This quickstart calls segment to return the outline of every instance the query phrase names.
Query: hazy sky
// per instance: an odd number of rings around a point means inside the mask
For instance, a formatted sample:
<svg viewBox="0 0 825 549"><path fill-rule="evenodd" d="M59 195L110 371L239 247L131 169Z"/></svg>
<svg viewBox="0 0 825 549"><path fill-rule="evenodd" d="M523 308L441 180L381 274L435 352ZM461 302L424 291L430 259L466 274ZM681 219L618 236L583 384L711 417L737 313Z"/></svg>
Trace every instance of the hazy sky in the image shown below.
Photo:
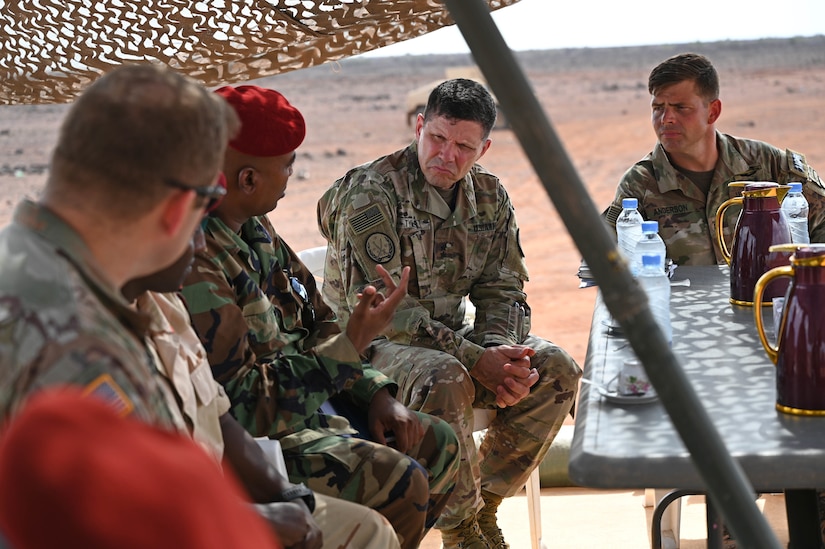
<svg viewBox="0 0 825 549"><path fill-rule="evenodd" d="M808 36L825 34L825 0L692 0L680 3L657 0L521 0L515 4L493 12L493 18L509 47L515 50L662 44L779 37ZM421 37L364 54L370 56L465 52L469 51L457 27L452 26Z"/></svg>

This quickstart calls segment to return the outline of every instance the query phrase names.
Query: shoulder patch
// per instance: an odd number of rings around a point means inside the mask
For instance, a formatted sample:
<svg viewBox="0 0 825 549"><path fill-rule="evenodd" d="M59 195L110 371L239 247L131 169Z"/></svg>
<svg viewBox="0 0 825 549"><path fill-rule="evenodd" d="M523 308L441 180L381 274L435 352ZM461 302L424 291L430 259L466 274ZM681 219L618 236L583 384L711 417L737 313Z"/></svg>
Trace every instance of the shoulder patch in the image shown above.
<svg viewBox="0 0 825 549"><path fill-rule="evenodd" d="M807 176L808 181L813 183L821 189L825 188L825 183L813 167L809 165L808 168L808 178Z"/></svg>
<svg viewBox="0 0 825 549"><path fill-rule="evenodd" d="M134 405L123 390L119 387L110 374L102 374L87 385L83 392L84 395L90 395L101 399L111 405L121 417L125 417L131 414L134 409Z"/></svg>
<svg viewBox="0 0 825 549"><path fill-rule="evenodd" d="M356 235L362 234L370 229L375 227L384 222L386 219L383 212L378 205L372 205L366 209L350 217L349 222L350 227Z"/></svg>
<svg viewBox="0 0 825 549"><path fill-rule="evenodd" d="M616 221L621 213L622 209L621 207L615 204L611 204L605 213L604 216L607 221L610 225L615 226Z"/></svg>
<svg viewBox="0 0 825 549"><path fill-rule="evenodd" d="M365 246L365 251L370 258L377 263L382 264L389 262L395 256L395 247L390 237L383 233L377 232L372 234L366 239Z"/></svg>
<svg viewBox="0 0 825 549"><path fill-rule="evenodd" d="M786 153L788 157L788 167L791 172L800 177L804 178L808 178L808 168L805 156L804 154L796 152L787 148Z"/></svg>

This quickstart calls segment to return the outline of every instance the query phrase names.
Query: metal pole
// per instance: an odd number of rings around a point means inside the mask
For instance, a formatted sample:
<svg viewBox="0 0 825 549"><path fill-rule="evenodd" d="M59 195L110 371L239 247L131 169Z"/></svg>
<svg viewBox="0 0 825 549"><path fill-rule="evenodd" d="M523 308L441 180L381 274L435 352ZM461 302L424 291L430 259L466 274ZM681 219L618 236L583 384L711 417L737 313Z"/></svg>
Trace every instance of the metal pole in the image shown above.
<svg viewBox="0 0 825 549"><path fill-rule="evenodd" d="M780 549L780 543L755 504L754 491L740 467L731 457L649 310L646 295L630 273L605 225L549 121L537 100L520 66L490 16L489 7L483 0L444 0L464 37L478 65L499 101L513 130L569 232L597 281L606 305L627 335L629 341L644 367L676 429L688 449L714 503L721 509L738 541L743 547Z"/></svg>

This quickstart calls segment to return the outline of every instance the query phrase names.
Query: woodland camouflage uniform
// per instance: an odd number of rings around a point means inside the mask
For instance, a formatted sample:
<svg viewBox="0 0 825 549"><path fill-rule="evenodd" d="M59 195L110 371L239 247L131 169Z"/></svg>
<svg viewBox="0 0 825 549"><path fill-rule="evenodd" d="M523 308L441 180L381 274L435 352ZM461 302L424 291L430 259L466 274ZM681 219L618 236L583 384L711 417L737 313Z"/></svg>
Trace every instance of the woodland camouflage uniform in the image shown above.
<svg viewBox="0 0 825 549"><path fill-rule="evenodd" d="M426 431L423 440L405 455L392 448L353 436L358 434L343 417L319 413L319 409L331 396L341 393L363 411L379 388L398 389L393 381L363 362L316 289L314 277L275 232L268 219L262 216L249 219L237 234L216 217L208 217L204 222L207 250L197 255L190 273L182 290L195 327L206 349L215 378L224 385L232 404L231 413L253 436L269 436L280 440L291 482L303 482L315 491L366 505L384 514L397 530L402 547L416 547L445 504L458 467L455 437L446 424L423 414L419 415Z"/></svg>
<svg viewBox="0 0 825 549"><path fill-rule="evenodd" d="M151 319L149 347L170 387L169 406L173 413L178 410L178 419L194 440L220 463L223 459L225 446L220 418L229 410L230 402L222 386L214 380L205 351L191 326L189 314L178 294L146 291L135 300L135 307ZM325 543L339 547L349 547L357 549L389 549L399 547L397 536L385 518L369 508L338 498L315 494L315 506L312 516L322 531ZM268 504L257 504L256 509L265 510Z"/></svg>
<svg viewBox="0 0 825 549"><path fill-rule="evenodd" d="M477 165L456 186L455 208L451 208L422 175L417 158L417 143L369 164L354 168L328 190L318 204L318 223L329 243L324 282L324 296L344 320L356 304L356 294L367 284L381 284L375 265L381 264L396 278L405 266L411 267L408 291L384 337L374 341L369 358L374 366L399 382L399 398L410 408L438 416L451 424L461 444L461 468L453 496L436 526L449 531L476 513L481 505L481 490L507 498L521 489L532 471L540 463L574 402L581 371L570 356L557 346L530 334L530 310L522 287L528 277L512 203L498 179ZM467 375L487 347L520 343L537 350L531 361L541 376L527 397L514 406L499 410L477 452L472 436L474 407L496 409L495 395ZM476 306L475 326L465 324L465 296Z"/></svg>
<svg viewBox="0 0 825 549"><path fill-rule="evenodd" d="M661 144L657 144L653 151L627 171L620 182L613 202L603 214L609 225L615 230L616 219L622 210L621 204L623 198L638 198L639 210L644 219L659 221L659 233L666 245L668 257L679 265L725 264L725 260L717 242L716 212L723 202L740 194L742 189L737 187L728 188L728 183L736 181L767 181L779 183L802 182L804 195L809 203L809 231L812 242L825 242L825 188L821 179L802 154L789 150L784 151L760 141L739 138L716 132L719 156L707 196L688 178L671 164ZM725 211L724 233L728 249L732 249L733 231L741 209L734 206Z"/></svg>

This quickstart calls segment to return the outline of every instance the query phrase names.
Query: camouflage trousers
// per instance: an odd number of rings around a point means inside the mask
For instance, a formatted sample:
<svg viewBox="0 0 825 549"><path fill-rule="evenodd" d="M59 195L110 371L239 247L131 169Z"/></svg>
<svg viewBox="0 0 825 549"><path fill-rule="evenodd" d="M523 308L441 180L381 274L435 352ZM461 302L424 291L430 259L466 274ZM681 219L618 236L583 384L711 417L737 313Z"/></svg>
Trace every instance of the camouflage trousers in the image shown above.
<svg viewBox="0 0 825 549"><path fill-rule="evenodd" d="M523 487L533 469L540 464L575 401L581 370L572 358L562 349L543 339L529 335L523 343L537 351L530 361L541 375L528 396L514 406L502 409L497 408L494 394L476 382L458 360L444 352L381 341L374 342L369 359L372 365L396 381L399 386L398 398L412 409L438 416L452 426L459 440L461 461L455 488L447 506L436 524L436 528L445 529L456 527L460 522L478 511L482 504L481 489L505 497L512 496ZM473 438L473 408L494 408L497 412L478 451Z"/></svg>
<svg viewBox="0 0 825 549"><path fill-rule="evenodd" d="M361 438L338 435L325 436L299 445L284 447L283 452L290 482L303 482L316 492L358 503L376 510L387 518L394 528L402 548L417 548L428 529L433 526L446 504L453 487L459 464L456 437L449 425L427 414L418 414L425 428L425 434L421 441L405 454L386 446Z"/></svg>
<svg viewBox="0 0 825 549"><path fill-rule="evenodd" d="M333 547L337 549L394 549L400 547L397 536L392 526L385 517L368 507L351 502L321 494L316 494L316 506L313 517L323 533L324 547Z"/></svg>

